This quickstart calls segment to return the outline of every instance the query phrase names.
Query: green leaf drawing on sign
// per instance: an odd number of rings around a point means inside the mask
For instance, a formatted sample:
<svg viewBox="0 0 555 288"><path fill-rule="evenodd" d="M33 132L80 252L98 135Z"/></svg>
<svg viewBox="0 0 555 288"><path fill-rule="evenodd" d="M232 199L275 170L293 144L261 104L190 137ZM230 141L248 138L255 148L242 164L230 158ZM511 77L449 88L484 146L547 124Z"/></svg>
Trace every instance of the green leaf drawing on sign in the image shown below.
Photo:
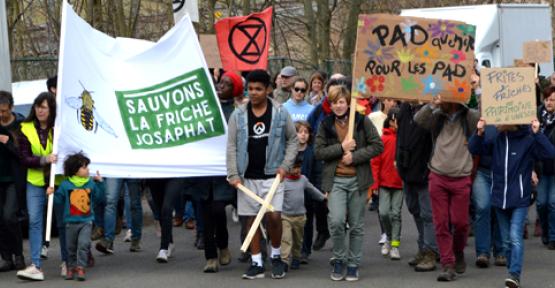
<svg viewBox="0 0 555 288"><path fill-rule="evenodd" d="M418 82L414 79L414 76L410 76L409 78L401 78L401 84L404 91L407 92L418 89L419 86Z"/></svg>

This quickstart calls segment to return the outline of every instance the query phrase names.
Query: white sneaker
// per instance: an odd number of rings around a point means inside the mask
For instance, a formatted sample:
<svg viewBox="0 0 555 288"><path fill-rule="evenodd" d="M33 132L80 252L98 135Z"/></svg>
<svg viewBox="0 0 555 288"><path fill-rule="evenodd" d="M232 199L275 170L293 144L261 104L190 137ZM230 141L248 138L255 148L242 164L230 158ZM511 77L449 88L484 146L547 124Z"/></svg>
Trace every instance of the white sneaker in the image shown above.
<svg viewBox="0 0 555 288"><path fill-rule="evenodd" d="M38 269L34 264L29 265L26 269L18 271L17 273L17 277L24 280L28 280L43 281L44 279L44 275L42 271L43 270Z"/></svg>
<svg viewBox="0 0 555 288"><path fill-rule="evenodd" d="M125 236L123 240L125 241L123 242L131 242L132 234L132 233L131 229L128 229Z"/></svg>
<svg viewBox="0 0 555 288"><path fill-rule="evenodd" d="M380 244L378 245L382 245L387 242L388 242L388 239L387 234L383 233L383 235L382 233L380 239L378 243Z"/></svg>
<svg viewBox="0 0 555 288"><path fill-rule="evenodd" d="M381 248L381 252L382 256L387 257L389 255L390 251L390 244L387 240L382 246Z"/></svg>
<svg viewBox="0 0 555 288"><path fill-rule="evenodd" d="M66 277L67 273L67 266L65 261L61 263L60 268L61 271L60 274L62 277Z"/></svg>
<svg viewBox="0 0 555 288"><path fill-rule="evenodd" d="M43 259L47 259L48 257L48 247L46 245L42 245L40 254L40 258Z"/></svg>
<svg viewBox="0 0 555 288"><path fill-rule="evenodd" d="M167 263L168 261L168 250L161 249L159 252L157 257L156 260L159 263Z"/></svg>
<svg viewBox="0 0 555 288"><path fill-rule="evenodd" d="M237 209L233 207L231 212L232 220L234 223L238 223L239 222L239 218L238 214Z"/></svg>
<svg viewBox="0 0 555 288"><path fill-rule="evenodd" d="M400 253L398 247L392 247L390 251L390 253L389 255L391 260L400 260L401 256L400 258Z"/></svg>
<svg viewBox="0 0 555 288"><path fill-rule="evenodd" d="M169 258L173 256L173 253L175 249L175 245L172 243L170 243L168 247L167 253L167 257Z"/></svg>

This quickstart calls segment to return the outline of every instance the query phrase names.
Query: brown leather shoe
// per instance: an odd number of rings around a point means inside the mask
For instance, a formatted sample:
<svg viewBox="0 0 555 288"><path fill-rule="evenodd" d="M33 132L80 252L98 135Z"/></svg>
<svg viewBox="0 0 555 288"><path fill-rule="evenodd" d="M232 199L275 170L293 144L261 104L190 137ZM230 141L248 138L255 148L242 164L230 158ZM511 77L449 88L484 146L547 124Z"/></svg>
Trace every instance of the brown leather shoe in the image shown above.
<svg viewBox="0 0 555 288"><path fill-rule="evenodd" d="M185 228L191 230L195 229L195 221L191 219L188 219L185 223Z"/></svg>
<svg viewBox="0 0 555 288"><path fill-rule="evenodd" d="M179 227L183 225L183 221L184 222L182 217L174 217L173 220L173 226L175 227Z"/></svg>
<svg viewBox="0 0 555 288"><path fill-rule="evenodd" d="M481 254L483 255L479 255L476 259L476 261L475 263L477 267L482 268L488 268L490 264L489 258L487 255Z"/></svg>

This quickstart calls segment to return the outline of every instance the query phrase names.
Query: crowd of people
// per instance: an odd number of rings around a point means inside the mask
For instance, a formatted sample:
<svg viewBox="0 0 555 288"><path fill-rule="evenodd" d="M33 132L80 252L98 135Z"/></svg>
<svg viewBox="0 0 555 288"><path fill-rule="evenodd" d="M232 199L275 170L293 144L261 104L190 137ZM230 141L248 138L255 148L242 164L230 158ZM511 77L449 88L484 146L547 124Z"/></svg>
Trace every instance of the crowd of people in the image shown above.
<svg viewBox="0 0 555 288"><path fill-rule="evenodd" d="M47 195L54 194L54 213L62 262L60 274L67 279L86 280L85 268L94 266L93 248L106 255L114 253L114 236L121 230L122 214L126 215L127 237L131 252L141 251L143 209L141 200L146 193L160 232L160 248L155 259L161 264L170 261L174 248L172 229L185 223L197 230L196 247L204 250L206 261L203 272L214 273L232 261L228 238L226 206L234 205L241 227L241 242L245 238L263 204L272 208L265 217L253 236L248 249L239 259L251 263L242 277L246 279L265 278L265 258L271 261L271 277L278 279L306 264L313 250L320 250L331 237L332 248L330 279L335 280L358 281L363 250L363 218L368 203L371 210L377 209L380 226L381 255L399 261L402 233L401 212L404 199L418 232L417 250L408 263L418 272L434 271L440 266L437 281L453 281L467 269L464 250L470 232L475 234L475 266L489 268L493 254L493 265L507 267L506 287L520 287L528 207L536 200L538 216L535 233L549 250L555 250L555 87L555 73L544 86L536 85L540 96L537 119L528 125L488 125L474 106L480 104L479 71L473 77L473 94L470 103L445 103L438 94L430 103L373 99L369 115L351 112L351 78L338 74L330 75L316 70L306 81L293 66L286 66L273 78L265 70L254 70L242 77L234 72L214 73L214 80L221 108L229 125L226 156L227 176L190 178L146 179L103 178L97 170L91 178L86 151L59 160L53 152L53 129L56 116L55 79L48 80L48 91L37 96L27 117L13 112L13 98L9 92L0 91L0 271L18 270L18 278L43 281L42 260L48 256L48 246L44 239L44 215ZM22 219L28 219L30 263L27 267L23 254ZM55 188L47 188L51 163L62 163L65 173L56 177ZM278 184L270 201L263 203L276 180ZM248 195L237 189L241 184L258 196Z"/></svg>

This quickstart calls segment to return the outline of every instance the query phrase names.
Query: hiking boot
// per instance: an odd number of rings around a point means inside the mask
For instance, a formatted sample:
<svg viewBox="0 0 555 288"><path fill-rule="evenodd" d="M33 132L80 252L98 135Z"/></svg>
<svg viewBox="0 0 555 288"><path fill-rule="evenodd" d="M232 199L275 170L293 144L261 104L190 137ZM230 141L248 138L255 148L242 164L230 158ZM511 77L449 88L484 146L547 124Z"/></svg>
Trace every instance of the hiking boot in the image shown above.
<svg viewBox="0 0 555 288"><path fill-rule="evenodd" d="M488 255L482 254L476 258L476 262L475 263L477 267L482 268L488 268L490 263L490 259L489 259Z"/></svg>
<svg viewBox="0 0 555 288"><path fill-rule="evenodd" d="M359 280L359 276L358 267L349 267L348 265L347 270L347 272L345 278L346 281L357 281Z"/></svg>
<svg viewBox="0 0 555 288"><path fill-rule="evenodd" d="M113 249L113 242L106 239L107 238L102 238L101 240L97 242L95 246L96 250L106 255L108 255L113 254L114 250Z"/></svg>
<svg viewBox="0 0 555 288"><path fill-rule="evenodd" d="M505 256L499 255L495 257L494 265L497 266L506 266L507 264L507 258Z"/></svg>
<svg viewBox="0 0 555 288"><path fill-rule="evenodd" d="M104 229L101 227L95 226L92 233L91 234L91 241L96 241L101 239L104 235Z"/></svg>
<svg viewBox="0 0 555 288"><path fill-rule="evenodd" d="M205 266L203 270L204 273L214 273L218 272L219 268L218 259L214 258L210 259L208 259Z"/></svg>
<svg viewBox="0 0 555 288"><path fill-rule="evenodd" d="M129 247L130 252L138 252L142 250L140 244L140 239L133 239L131 242L130 249Z"/></svg>
<svg viewBox="0 0 555 288"><path fill-rule="evenodd" d="M44 275L41 269L37 268L33 263L25 269L17 272L17 277L23 280L27 280L42 281L44 280Z"/></svg>
<svg viewBox="0 0 555 288"><path fill-rule="evenodd" d="M389 242L385 242L381 247L381 255L385 257L387 257L389 255L391 247Z"/></svg>
<svg viewBox="0 0 555 288"><path fill-rule="evenodd" d="M271 275L273 279L279 279L284 278L286 274L285 269L285 264L281 259L281 257L282 256L278 255L273 257L271 261L272 263L272 270Z"/></svg>
<svg viewBox="0 0 555 288"><path fill-rule="evenodd" d="M74 280L74 271L76 270L72 269L69 269L66 273L65 280Z"/></svg>
<svg viewBox="0 0 555 288"><path fill-rule="evenodd" d="M300 269L300 263L301 265L300 259L293 258L291 262L291 266L289 267L293 270L297 270Z"/></svg>
<svg viewBox="0 0 555 288"><path fill-rule="evenodd" d="M222 265L227 265L231 263L231 261L232 257L229 249L227 248L223 248L225 249L220 249L219 260L219 264Z"/></svg>
<svg viewBox="0 0 555 288"><path fill-rule="evenodd" d="M248 269L242 276L243 279L247 279L251 280L256 279L263 278L265 277L264 272L265 274L265 270L264 267L260 266L253 262Z"/></svg>
<svg viewBox="0 0 555 288"><path fill-rule="evenodd" d="M456 279L456 275L455 270L453 267L443 267L443 268L442 272L438 275L437 280L437 281L442 282L448 282L453 281Z"/></svg>
<svg viewBox="0 0 555 288"><path fill-rule="evenodd" d="M424 252L422 260L415 266L415 271L418 272L425 272L434 271L436 268L436 261L437 263L436 257L436 253L428 250Z"/></svg>
<svg viewBox="0 0 555 288"><path fill-rule="evenodd" d="M330 235L329 234L325 234L319 233L313 245L313 250L318 251L322 249L325 245L326 241L330 238Z"/></svg>
<svg viewBox="0 0 555 288"><path fill-rule="evenodd" d="M390 251L389 256L391 260L400 260L401 258L400 254L399 249L398 247L392 247Z"/></svg>
<svg viewBox="0 0 555 288"><path fill-rule="evenodd" d="M424 258L424 253L420 251L418 251L416 255L408 262L409 265L414 267L415 266L421 262Z"/></svg>
<svg viewBox="0 0 555 288"><path fill-rule="evenodd" d="M509 275L509 277L505 279L505 286L509 288L518 288L520 287L520 283L519 278L513 275Z"/></svg>
<svg viewBox="0 0 555 288"><path fill-rule="evenodd" d="M75 270L75 274L78 281L85 281L86 279L85 271L83 267L77 267Z"/></svg>
<svg viewBox="0 0 555 288"><path fill-rule="evenodd" d="M457 274L461 274L465 273L466 269L466 264L464 256L464 253L455 253L456 262L455 263L455 270Z"/></svg>
<svg viewBox="0 0 555 288"><path fill-rule="evenodd" d="M15 258L14 265L16 270L21 270L25 269L26 265L25 264L25 260L23 255L13 257Z"/></svg>
<svg viewBox="0 0 555 288"><path fill-rule="evenodd" d="M333 260L331 264L333 268L330 276L333 281L342 281L345 275L345 265L342 261L338 260Z"/></svg>
<svg viewBox="0 0 555 288"><path fill-rule="evenodd" d="M547 249L550 250L555 250L555 241L549 241L548 246L547 244Z"/></svg>

